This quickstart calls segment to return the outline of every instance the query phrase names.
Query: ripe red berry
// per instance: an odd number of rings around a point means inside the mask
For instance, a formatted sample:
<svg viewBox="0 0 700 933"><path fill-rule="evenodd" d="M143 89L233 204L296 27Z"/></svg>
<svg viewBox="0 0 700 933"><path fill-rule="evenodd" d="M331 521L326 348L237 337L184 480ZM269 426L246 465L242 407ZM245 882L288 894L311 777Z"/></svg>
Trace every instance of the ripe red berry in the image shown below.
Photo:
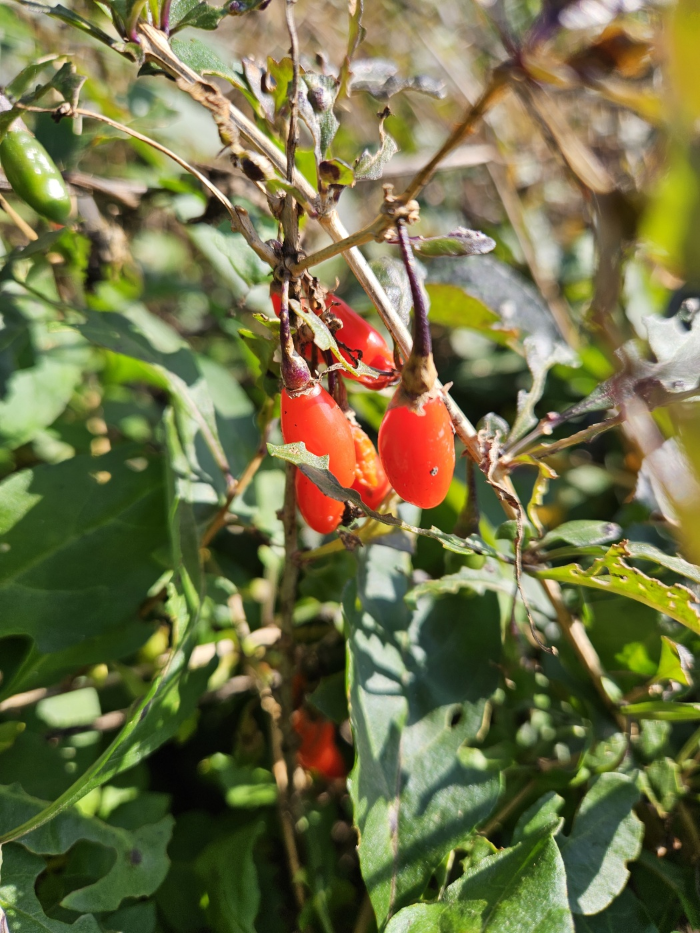
<svg viewBox="0 0 700 933"><path fill-rule="evenodd" d="M294 729L301 738L301 743L298 753L298 760L303 768L316 772L327 779L340 778L345 777L347 772L344 760L337 747L335 740L335 728L332 722L323 718L312 719L302 707L292 714L292 724Z"/></svg>
<svg viewBox="0 0 700 933"><path fill-rule="evenodd" d="M423 395L417 403L399 386L380 426L378 441L379 453L389 481L398 494L406 501L425 509L436 507L444 500L452 479L455 465L454 432L451 420L442 398L437 394Z"/></svg>
<svg viewBox="0 0 700 933"><path fill-rule="evenodd" d="M391 487L381 461L371 440L359 425L351 422L351 427L355 448L356 463L355 472L355 477L352 488L358 492L366 505L375 510L379 507Z"/></svg>
<svg viewBox="0 0 700 933"><path fill-rule="evenodd" d="M281 394L281 428L285 444L304 442L308 451L320 456L329 454L329 470L344 487L349 487L353 482L355 471L355 451L351 428L339 406L322 386L316 384L306 392L292 394L284 387ZM328 533L338 526L344 510L344 504L324 495L301 471L297 471L296 481L297 501L302 515L311 528L321 533Z"/></svg>
<svg viewBox="0 0 700 933"><path fill-rule="evenodd" d="M347 377L358 381L367 387L376 390L382 389L396 380L395 366L393 354L380 333L370 324L341 299L330 293L326 300L326 309L330 311L341 321L343 326L336 333L336 340L345 346L340 348L342 357L352 364L359 355L357 351L361 351L363 363L376 369L386 372L386 376L374 378L363 376L355 376L348 372L344 373ZM275 313L279 317L281 304L280 297L276 292L271 292L271 298ZM304 351L304 355L307 360L311 360L311 347L307 346ZM345 347L354 352L351 354Z"/></svg>

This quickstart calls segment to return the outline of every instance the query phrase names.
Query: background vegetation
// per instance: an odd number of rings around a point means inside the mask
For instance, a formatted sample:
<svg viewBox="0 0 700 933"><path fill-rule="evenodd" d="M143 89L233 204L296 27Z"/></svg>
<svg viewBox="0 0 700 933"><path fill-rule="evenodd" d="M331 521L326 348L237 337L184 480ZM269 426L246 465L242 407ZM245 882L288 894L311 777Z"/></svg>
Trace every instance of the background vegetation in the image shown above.
<svg viewBox="0 0 700 933"><path fill-rule="evenodd" d="M74 199L74 217L64 229L41 218L1 183L0 237L0 930L153 933L416 930L563 933L683 933L700 928L700 702L692 663L700 651L700 440L696 396L700 379L700 291L697 55L700 15L691 0L665 7L634 1L445 3L234 0L221 9L195 0L71 2L70 8L27 1L0 5L0 78L7 97L62 169ZM423 265L438 372L462 411L456 473L445 503L425 513L392 499L389 520L360 516L347 532L321 537L294 519L290 457L328 490L324 463L280 447L278 351L265 242L283 237L273 212L285 196L306 203L301 242L307 256L327 246L335 193L341 221L353 232L376 222L388 182L399 195L461 124L437 171L412 188L420 203L416 250ZM320 87L333 106L303 111L295 187L283 171L291 80L289 7L297 23L305 95ZM370 288L397 335L411 298L381 224L361 247L387 292ZM313 267L321 281L388 332L343 256ZM351 405L374 437L393 390L373 393L348 380ZM451 230L477 228L496 242L490 255L467 256ZM344 186L333 189L317 163L323 155ZM258 231L257 255L232 225Z"/></svg>

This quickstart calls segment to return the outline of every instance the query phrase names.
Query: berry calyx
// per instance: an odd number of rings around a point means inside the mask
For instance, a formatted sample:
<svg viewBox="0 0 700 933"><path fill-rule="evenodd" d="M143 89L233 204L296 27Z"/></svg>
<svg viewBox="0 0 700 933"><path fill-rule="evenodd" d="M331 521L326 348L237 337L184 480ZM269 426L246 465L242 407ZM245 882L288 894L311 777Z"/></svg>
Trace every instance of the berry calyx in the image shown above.
<svg viewBox="0 0 700 933"><path fill-rule="evenodd" d="M395 382L397 377L393 351L388 346L382 335L368 322L341 299L330 292L326 299L326 311L330 311L343 325L334 333L343 358L352 365L358 360L386 374L378 377L361 376L346 372L346 377L358 381L369 389L379 390ZM280 317L281 297L274 288L271 292L272 305L276 315ZM312 347L308 344L303 351L305 360L311 360Z"/></svg>

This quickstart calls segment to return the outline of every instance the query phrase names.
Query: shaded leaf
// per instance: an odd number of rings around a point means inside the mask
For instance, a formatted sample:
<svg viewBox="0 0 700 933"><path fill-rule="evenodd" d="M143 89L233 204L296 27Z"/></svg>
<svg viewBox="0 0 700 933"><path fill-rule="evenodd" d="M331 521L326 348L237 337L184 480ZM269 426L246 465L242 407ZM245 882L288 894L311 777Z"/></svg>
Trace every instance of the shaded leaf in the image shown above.
<svg viewBox="0 0 700 933"><path fill-rule="evenodd" d="M260 905L260 893L253 855L253 848L258 837L264 828L264 823L258 822L246 826L210 844L196 859L195 868L203 883L208 896L206 915L214 933L255 933L254 921Z"/></svg>
<svg viewBox="0 0 700 933"><path fill-rule="evenodd" d="M0 616L0 636L29 635L43 653L57 652L102 633L134 617L142 600L163 569L153 556L167 541L162 469L158 460L144 458L146 469L135 470L130 462L144 453L137 445L125 445L98 458L84 456L15 473L0 484L0 539L4 546L0 552L0 600L4 608Z"/></svg>
<svg viewBox="0 0 700 933"><path fill-rule="evenodd" d="M2 861L0 867L0 932L23 933L100 933L100 927L92 915L84 914L72 925L47 917L35 893L35 885L38 875L46 869L44 860L16 844L2 846Z"/></svg>
<svg viewBox="0 0 700 933"><path fill-rule="evenodd" d="M627 933L658 933L657 928L651 919L644 906L628 887L603 911L592 916L576 915L575 920L575 927L576 933L619 933L623 930Z"/></svg>
<svg viewBox="0 0 700 933"><path fill-rule="evenodd" d="M375 544L361 556L357 583L351 583L344 599L344 611L349 630L349 659L350 707L357 759L349 782L360 839L360 864L380 928L398 909L423 892L432 871L448 851L490 812L497 798L499 783L497 774L464 765L457 750L477 735L486 700L498 683L494 666L500 653L499 616L495 596L457 596L434 601L427 597L411 612L401 599L408 590L409 557L404 553Z"/></svg>
<svg viewBox="0 0 700 933"><path fill-rule="evenodd" d="M573 913L586 915L599 913L624 889L629 875L627 863L636 859L640 853L644 827L632 810L639 797L639 791L631 777L615 772L601 774L595 781L580 805L570 836L557 838L566 869L569 900Z"/></svg>
<svg viewBox="0 0 700 933"><path fill-rule="evenodd" d="M217 8L199 0L173 0L170 13L170 30L171 34L187 27L197 28L207 30L214 30L227 12L224 7Z"/></svg>

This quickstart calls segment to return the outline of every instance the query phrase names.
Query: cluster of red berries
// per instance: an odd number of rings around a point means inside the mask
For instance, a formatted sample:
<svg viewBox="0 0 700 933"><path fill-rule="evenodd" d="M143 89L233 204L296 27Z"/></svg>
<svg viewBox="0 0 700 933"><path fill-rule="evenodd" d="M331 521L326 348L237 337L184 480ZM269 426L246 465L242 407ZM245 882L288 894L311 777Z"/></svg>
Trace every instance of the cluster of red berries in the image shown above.
<svg viewBox="0 0 700 933"><path fill-rule="evenodd" d="M356 489L367 506L376 510L392 487L404 499L422 508L431 508L443 502L452 479L455 461L453 427L440 392L436 388L420 380L404 378L404 374L416 369L412 354L380 427L378 442L379 454L347 404L343 382L338 375L333 380L333 395L312 379L300 386L283 386L281 400L281 428L285 444L303 442L312 454L329 456L329 469L343 487ZM384 374L380 378L343 373L375 391L398 381L393 354L380 333L336 295L328 294L326 307L341 324L336 334L341 353L352 365L358 359ZM297 504L308 525L320 533L329 533L337 527L343 515L345 505L324 495L300 470L296 473ZM280 316L281 298L273 290L272 297L275 312ZM312 346L306 345L303 356L310 361ZM428 346L429 365L434 373L432 355Z"/></svg>

